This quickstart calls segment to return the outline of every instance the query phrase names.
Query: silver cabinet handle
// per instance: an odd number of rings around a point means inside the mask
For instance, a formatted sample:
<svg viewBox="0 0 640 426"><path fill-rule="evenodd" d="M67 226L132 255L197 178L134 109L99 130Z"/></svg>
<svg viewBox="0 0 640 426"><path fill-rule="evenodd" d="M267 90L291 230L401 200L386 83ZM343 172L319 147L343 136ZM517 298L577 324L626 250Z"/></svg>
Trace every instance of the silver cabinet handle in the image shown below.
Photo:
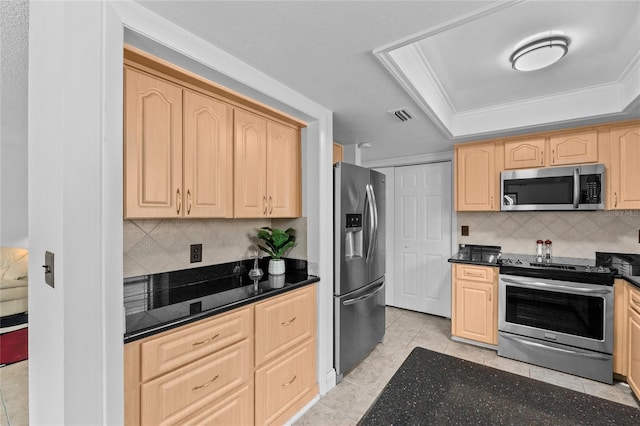
<svg viewBox="0 0 640 426"><path fill-rule="evenodd" d="M263 211L263 215L266 216L267 214L267 199L266 195L264 196L263 197L263 207L264 205Z"/></svg>
<svg viewBox="0 0 640 426"><path fill-rule="evenodd" d="M219 377L219 375L216 375L214 378L205 383L201 385L196 386L192 388L192 391L194 391L202 389L214 383Z"/></svg>
<svg viewBox="0 0 640 426"><path fill-rule="evenodd" d="M614 204L614 208L617 207L618 201L617 192L614 192L614 197L615 201Z"/></svg>
<svg viewBox="0 0 640 426"><path fill-rule="evenodd" d="M272 210L273 212L273 207L272 196L269 196L269 203L268 201L269 209L269 213L271 216Z"/></svg>
<svg viewBox="0 0 640 426"><path fill-rule="evenodd" d="M287 383L281 385L282 387L286 387L292 384L296 380L297 376L298 375L294 375L294 377Z"/></svg>
<svg viewBox="0 0 640 426"><path fill-rule="evenodd" d="M188 190L187 193L187 214L190 215L190 213L192 205L192 200L190 190Z"/></svg>
<svg viewBox="0 0 640 426"><path fill-rule="evenodd" d="M180 213L182 205L182 200L180 190L178 187L176 195L177 214L178 215L180 215Z"/></svg>
<svg viewBox="0 0 640 426"><path fill-rule="evenodd" d="M198 346L204 344L209 343L213 341L218 338L220 334L219 333L210 338L202 341L198 341L193 343L192 346Z"/></svg>

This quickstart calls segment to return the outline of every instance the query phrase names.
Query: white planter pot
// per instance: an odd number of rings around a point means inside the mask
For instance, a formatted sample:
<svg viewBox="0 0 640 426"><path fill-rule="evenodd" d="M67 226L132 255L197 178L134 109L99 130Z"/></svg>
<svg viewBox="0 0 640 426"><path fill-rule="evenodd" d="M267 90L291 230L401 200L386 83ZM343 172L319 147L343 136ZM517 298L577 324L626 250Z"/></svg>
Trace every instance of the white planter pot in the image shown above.
<svg viewBox="0 0 640 426"><path fill-rule="evenodd" d="M269 262L268 271L270 275L281 275L285 273L285 263L283 259L271 259Z"/></svg>

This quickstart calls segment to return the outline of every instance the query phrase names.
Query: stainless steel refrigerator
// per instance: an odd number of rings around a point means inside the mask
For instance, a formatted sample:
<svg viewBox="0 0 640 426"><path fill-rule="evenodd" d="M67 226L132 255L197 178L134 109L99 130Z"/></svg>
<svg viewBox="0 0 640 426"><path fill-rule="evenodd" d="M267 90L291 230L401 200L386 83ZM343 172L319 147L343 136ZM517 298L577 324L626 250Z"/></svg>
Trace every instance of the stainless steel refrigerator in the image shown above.
<svg viewBox="0 0 640 426"><path fill-rule="evenodd" d="M385 240L385 176L377 171L341 162L334 166L334 363L338 381L368 355L383 338L385 330Z"/></svg>

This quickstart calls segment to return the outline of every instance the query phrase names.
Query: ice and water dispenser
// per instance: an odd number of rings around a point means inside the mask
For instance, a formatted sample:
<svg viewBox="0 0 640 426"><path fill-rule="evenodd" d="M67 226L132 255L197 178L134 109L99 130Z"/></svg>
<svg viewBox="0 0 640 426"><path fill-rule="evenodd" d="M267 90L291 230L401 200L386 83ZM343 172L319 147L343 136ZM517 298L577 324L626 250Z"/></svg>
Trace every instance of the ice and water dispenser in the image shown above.
<svg viewBox="0 0 640 426"><path fill-rule="evenodd" d="M363 241L362 218L362 214L346 214L345 244L344 247L345 259L349 259L355 257L363 257Z"/></svg>

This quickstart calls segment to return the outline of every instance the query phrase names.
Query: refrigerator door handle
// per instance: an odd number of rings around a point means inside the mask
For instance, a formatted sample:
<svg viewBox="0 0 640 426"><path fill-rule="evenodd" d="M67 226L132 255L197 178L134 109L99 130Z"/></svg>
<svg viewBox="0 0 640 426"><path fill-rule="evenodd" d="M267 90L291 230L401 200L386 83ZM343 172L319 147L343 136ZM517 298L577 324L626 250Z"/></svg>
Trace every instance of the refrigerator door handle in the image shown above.
<svg viewBox="0 0 640 426"><path fill-rule="evenodd" d="M378 220L378 214L377 203L374 189L373 185L369 185L370 189L371 197L371 203L373 207L373 219L374 229L372 235L373 235L372 248L372 255L374 255L377 249L378 231L379 227Z"/></svg>
<svg viewBox="0 0 640 426"><path fill-rule="evenodd" d="M351 299L346 300L341 303L345 306L347 306L352 305L369 298L373 296L379 292L384 288L384 283L380 284L377 288L370 292L364 295ZM382 279L378 281L383 281L383 279Z"/></svg>
<svg viewBox="0 0 640 426"><path fill-rule="evenodd" d="M365 205L368 205L369 210L369 214L371 222L368 228L368 244L366 256L366 261L370 262L373 254L376 228L375 209L375 199L372 192L373 190L371 185L367 183L366 187L366 192Z"/></svg>

